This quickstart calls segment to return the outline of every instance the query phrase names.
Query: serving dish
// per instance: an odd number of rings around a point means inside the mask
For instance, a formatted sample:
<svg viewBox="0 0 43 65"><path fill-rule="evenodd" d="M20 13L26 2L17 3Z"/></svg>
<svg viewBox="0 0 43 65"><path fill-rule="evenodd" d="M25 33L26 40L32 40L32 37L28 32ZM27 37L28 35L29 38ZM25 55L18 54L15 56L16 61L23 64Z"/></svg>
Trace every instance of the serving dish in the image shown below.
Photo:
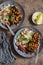
<svg viewBox="0 0 43 65"><path fill-rule="evenodd" d="M35 28L30 26L26 26L24 27L23 27L18 31L14 37L13 43L14 47L14 48L18 54L24 57L30 58L36 55L35 53L30 54L26 54L26 53L19 50L17 44L16 46L17 40L17 36L25 29L31 30L38 33L40 36L41 37L42 36L40 32Z"/></svg>
<svg viewBox="0 0 43 65"><path fill-rule="evenodd" d="M15 30L16 29L22 24L25 16L25 13L23 7L18 3L14 1L5 1L7 2L2 2L4 3L0 4L0 10L3 6L7 6L8 4L12 5L17 6L19 7L20 11L23 15L22 19L19 21L18 25L15 25L15 24L11 26L10 27L10 28ZM8 30L8 28L4 25L0 23L0 27L2 27L4 29Z"/></svg>

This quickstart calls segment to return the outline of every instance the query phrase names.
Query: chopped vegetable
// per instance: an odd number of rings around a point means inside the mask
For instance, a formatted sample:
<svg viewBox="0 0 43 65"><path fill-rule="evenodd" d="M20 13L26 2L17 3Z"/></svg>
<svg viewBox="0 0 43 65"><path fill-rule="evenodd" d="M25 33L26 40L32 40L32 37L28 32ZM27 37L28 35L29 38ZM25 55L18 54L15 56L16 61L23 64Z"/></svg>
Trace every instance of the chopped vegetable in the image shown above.
<svg viewBox="0 0 43 65"><path fill-rule="evenodd" d="M4 19L10 20L9 19L9 18L8 14L4 13Z"/></svg>
<svg viewBox="0 0 43 65"><path fill-rule="evenodd" d="M3 6L0 10L0 23L2 23L6 25L7 24L10 26L14 24L17 25L23 16L23 14L19 11L19 7L17 6L12 5L8 4L7 6Z"/></svg>
<svg viewBox="0 0 43 65"><path fill-rule="evenodd" d="M17 43L15 44L19 47L17 48L23 52L28 53L32 53L37 50L38 46L39 46L38 41L38 37L39 37L38 33L32 31L32 30L25 29L17 36L16 40L17 38Z"/></svg>

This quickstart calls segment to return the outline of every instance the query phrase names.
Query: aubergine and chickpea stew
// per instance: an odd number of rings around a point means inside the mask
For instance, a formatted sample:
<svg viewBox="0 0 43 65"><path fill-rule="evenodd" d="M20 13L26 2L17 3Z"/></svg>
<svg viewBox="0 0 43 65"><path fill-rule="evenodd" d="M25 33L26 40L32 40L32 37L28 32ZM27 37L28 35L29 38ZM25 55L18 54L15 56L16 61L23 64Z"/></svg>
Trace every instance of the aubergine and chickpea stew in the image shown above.
<svg viewBox="0 0 43 65"><path fill-rule="evenodd" d="M13 5L8 4L7 6L3 6L0 10L0 22L5 25L8 24L10 26L14 24L17 25L21 19L22 19L23 15L19 10L20 10L18 6L16 4L15 6Z"/></svg>
<svg viewBox="0 0 43 65"><path fill-rule="evenodd" d="M20 33L16 38L17 40L16 44L19 50L26 53L27 54L31 54L36 51L39 45L38 41L39 35L37 32L32 32L34 31L26 29L21 32Z"/></svg>

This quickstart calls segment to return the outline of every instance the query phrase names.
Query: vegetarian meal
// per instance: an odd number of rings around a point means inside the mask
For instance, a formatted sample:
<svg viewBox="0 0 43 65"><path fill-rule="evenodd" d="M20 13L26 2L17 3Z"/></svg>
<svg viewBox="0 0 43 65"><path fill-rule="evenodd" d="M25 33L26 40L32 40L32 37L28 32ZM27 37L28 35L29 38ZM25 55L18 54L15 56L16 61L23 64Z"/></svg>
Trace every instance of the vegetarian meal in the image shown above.
<svg viewBox="0 0 43 65"><path fill-rule="evenodd" d="M14 24L17 25L22 18L23 16L24 15L20 12L20 8L19 7L15 5L16 6L8 4L7 6L3 6L0 10L0 23L4 24L4 25L8 24L10 26Z"/></svg>
<svg viewBox="0 0 43 65"><path fill-rule="evenodd" d="M38 24L42 24L43 22L43 13L41 12L35 12L32 17L32 19L33 23Z"/></svg>
<svg viewBox="0 0 43 65"><path fill-rule="evenodd" d="M16 44L19 50L26 53L27 54L31 54L36 51L39 45L38 41L39 35L37 32L33 32L32 30L25 29L21 32L20 33L16 38L17 40Z"/></svg>

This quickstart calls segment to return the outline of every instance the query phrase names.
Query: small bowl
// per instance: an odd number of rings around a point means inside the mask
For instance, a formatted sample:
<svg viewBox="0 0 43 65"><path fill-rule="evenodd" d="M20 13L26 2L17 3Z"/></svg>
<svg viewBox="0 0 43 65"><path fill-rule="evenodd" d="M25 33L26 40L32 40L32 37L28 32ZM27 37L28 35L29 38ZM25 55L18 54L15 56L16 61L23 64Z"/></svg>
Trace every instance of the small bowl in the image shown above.
<svg viewBox="0 0 43 65"><path fill-rule="evenodd" d="M42 24L43 24L42 17L43 17L43 13L41 12L35 12L34 14L33 12L32 19L32 20L34 24L39 24L37 25Z"/></svg>

